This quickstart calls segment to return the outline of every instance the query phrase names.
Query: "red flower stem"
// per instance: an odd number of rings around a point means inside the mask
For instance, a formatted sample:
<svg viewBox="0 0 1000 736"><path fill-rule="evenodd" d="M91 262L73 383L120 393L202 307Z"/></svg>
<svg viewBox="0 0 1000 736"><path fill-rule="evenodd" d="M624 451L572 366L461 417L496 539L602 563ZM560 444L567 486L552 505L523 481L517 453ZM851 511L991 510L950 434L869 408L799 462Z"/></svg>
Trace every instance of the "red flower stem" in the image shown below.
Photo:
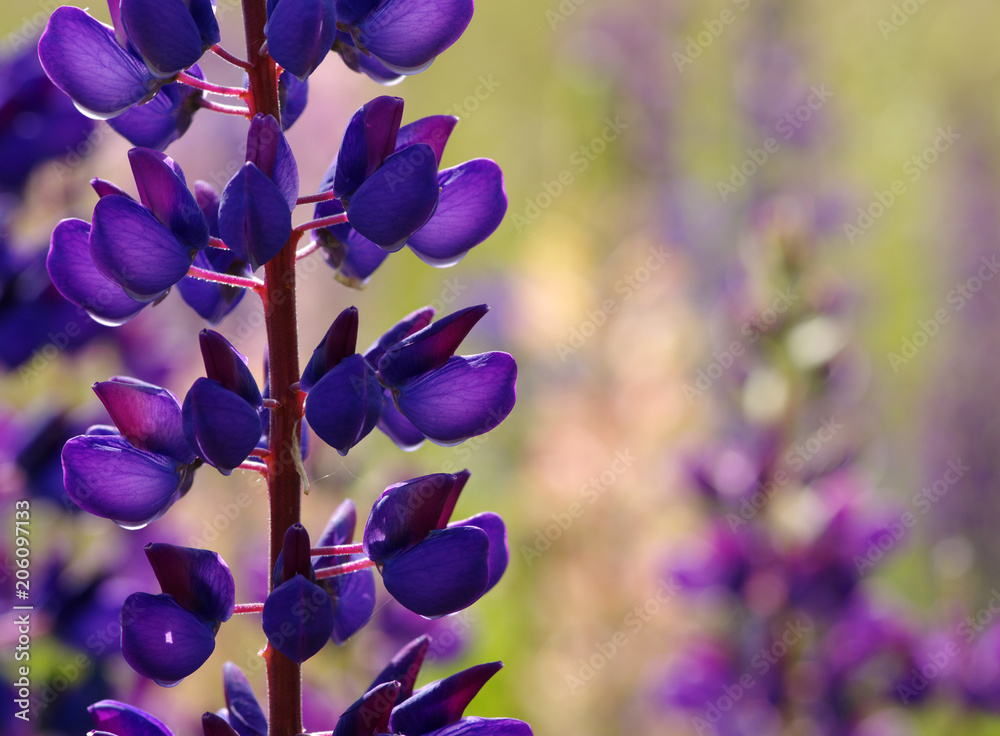
<svg viewBox="0 0 1000 736"><path fill-rule="evenodd" d="M282 250L265 265L264 288L262 293L268 349L270 396L280 402L279 406L270 410L268 476L269 514L269 571L274 568L287 528L301 520L301 481L294 458L299 446L299 432L302 416L297 394L289 388L299 379L295 278L295 251L301 234L293 231ZM260 113L280 119L276 65L267 53L261 51L265 44L266 0L242 0L248 69L249 93L245 98L251 116ZM279 653L269 642L263 652L267 671L269 736L295 736L302 732L302 689L300 665Z"/></svg>
<svg viewBox="0 0 1000 736"><path fill-rule="evenodd" d="M364 559L329 568L317 570L315 574L316 579L322 579L351 573L375 566L375 562L369 559Z"/></svg>
<svg viewBox="0 0 1000 736"><path fill-rule="evenodd" d="M252 67L249 63L225 50L220 45L216 44L209 49L218 56L231 64L244 70L248 70Z"/></svg>
<svg viewBox="0 0 1000 736"><path fill-rule="evenodd" d="M250 289L256 291L261 290L265 285L264 283L255 278L241 277L209 270L194 266L190 266L187 275L198 279L226 285L236 287Z"/></svg>
<svg viewBox="0 0 1000 736"><path fill-rule="evenodd" d="M196 78L184 72L180 72L175 79L179 82L204 91L224 96L239 97L246 97L248 94L248 89L218 85Z"/></svg>
<svg viewBox="0 0 1000 736"><path fill-rule="evenodd" d="M348 222L347 213L340 213L340 214L314 220L305 223L294 228L295 231L302 233L314 229Z"/></svg>
<svg viewBox="0 0 1000 736"><path fill-rule="evenodd" d="M363 543L349 544L314 548L310 551L311 556L320 556L339 555L363 553Z"/></svg>
<svg viewBox="0 0 1000 736"><path fill-rule="evenodd" d="M296 253L296 260L302 259L310 255L321 247L317 240L313 240L306 246L300 249Z"/></svg>
<svg viewBox="0 0 1000 736"><path fill-rule="evenodd" d="M249 119L250 117L248 108L221 104L202 98L197 102L201 108L223 114L243 117Z"/></svg>
<svg viewBox="0 0 1000 736"><path fill-rule="evenodd" d="M298 198L296 204L300 205L323 202L337 198L332 191L322 192L312 195L302 196Z"/></svg>
<svg viewBox="0 0 1000 736"><path fill-rule="evenodd" d="M234 614L262 613L264 607L264 603L256 603L236 604L234 608Z"/></svg>

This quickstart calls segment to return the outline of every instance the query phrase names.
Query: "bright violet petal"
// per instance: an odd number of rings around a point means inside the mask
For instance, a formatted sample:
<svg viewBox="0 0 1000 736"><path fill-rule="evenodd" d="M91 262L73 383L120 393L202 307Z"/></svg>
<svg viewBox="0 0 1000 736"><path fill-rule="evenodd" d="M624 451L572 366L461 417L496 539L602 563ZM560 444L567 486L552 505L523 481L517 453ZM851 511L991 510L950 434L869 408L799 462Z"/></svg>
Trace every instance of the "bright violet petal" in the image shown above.
<svg viewBox="0 0 1000 736"><path fill-rule="evenodd" d="M210 235L215 237L219 237L218 219L219 217L220 195L216 189L209 183L201 180L197 180L194 185L194 193L195 199L205 218L208 226Z"/></svg>
<svg viewBox="0 0 1000 736"><path fill-rule="evenodd" d="M157 84L141 61L125 51L115 40L113 29L97 21L77 7L61 6L54 11L39 41L39 58L48 77L82 109L93 117L110 117L120 114L155 90Z"/></svg>
<svg viewBox="0 0 1000 736"><path fill-rule="evenodd" d="M425 226L411 236L407 244L423 261L439 267L453 265L464 256L467 251L484 240L496 230L508 208L501 169L492 160L476 159L456 167L439 172L440 194L438 208Z"/></svg>
<svg viewBox="0 0 1000 736"><path fill-rule="evenodd" d="M353 194L376 170L394 150L403 111L403 101L400 97L380 96L367 103L358 110L349 122L336 161L330 166L334 174L331 180L328 172L324 180L332 185L332 189L338 198Z"/></svg>
<svg viewBox="0 0 1000 736"><path fill-rule="evenodd" d="M323 247L326 260L336 270L335 279L352 288L360 289L365 286L373 273L390 256L388 252L358 233L349 224L345 223L315 231L318 240ZM334 200L340 210L339 203Z"/></svg>
<svg viewBox="0 0 1000 736"><path fill-rule="evenodd" d="M506 718L490 718L466 717L449 726L423 735L426 736L534 736L529 724L519 720Z"/></svg>
<svg viewBox="0 0 1000 736"><path fill-rule="evenodd" d="M128 528L140 528L162 515L178 498L187 475L187 469L183 464L165 456L136 449L124 437L112 435L94 435L74 437L63 446L62 456L65 488L71 499L81 508L97 516L110 519Z"/></svg>
<svg viewBox="0 0 1000 736"><path fill-rule="evenodd" d="M129 296L144 301L154 301L186 275L197 251L184 245L145 208L131 200L115 196L109 196L100 199L95 207L90 240L90 245L95 265L102 274L121 286Z"/></svg>
<svg viewBox="0 0 1000 736"><path fill-rule="evenodd" d="M396 344L388 346L377 364L380 377L387 386L394 386L443 366L450 359L474 326L490 309L486 304L466 308L446 316L430 325L399 340Z"/></svg>
<svg viewBox="0 0 1000 736"><path fill-rule="evenodd" d="M458 39L471 21L474 9L472 0L387 0L358 24L358 39L363 47L367 49L387 67L403 72L426 65Z"/></svg>
<svg viewBox="0 0 1000 736"><path fill-rule="evenodd" d="M121 625L122 651L124 658L135 671L165 687L170 687L196 671L211 656L215 646L215 634L209 624L181 606L171 596L136 593L126 599L123 609Z"/></svg>
<svg viewBox="0 0 1000 736"><path fill-rule="evenodd" d="M342 311L336 318L320 343L314 351L302 374L300 381L300 389L307 392L332 368L348 357L356 353L358 325L358 310L352 306Z"/></svg>
<svg viewBox="0 0 1000 736"><path fill-rule="evenodd" d="M453 508L457 497L456 489L460 493L468 474L457 475L442 473L434 473L391 485L382 493L373 506L363 534L364 551L370 559L382 563L403 550L420 542L432 531L441 527L441 519L446 509Z"/></svg>
<svg viewBox="0 0 1000 736"><path fill-rule="evenodd" d="M331 48L336 34L336 16L334 0L280 0L269 14L265 30L269 54L286 70L303 81L317 68Z"/></svg>
<svg viewBox="0 0 1000 736"><path fill-rule="evenodd" d="M415 733L424 734L456 723L462 716L465 709L489 679L503 667L502 662L492 662L474 666L441 680L423 686L393 711L390 725L394 733Z"/></svg>
<svg viewBox="0 0 1000 736"><path fill-rule="evenodd" d="M262 617L263 628L269 642L280 652L293 661L301 663L318 653L329 639L334 625L333 606L327 593L324 589L300 575L296 575L273 590L266 599Z"/></svg>
<svg viewBox="0 0 1000 736"><path fill-rule="evenodd" d="M247 358L243 355L225 338L217 332L206 329L199 332L199 343L206 370L206 376L242 398L255 409L262 406L262 397L258 386L248 366Z"/></svg>
<svg viewBox="0 0 1000 736"><path fill-rule="evenodd" d="M485 592L489 591L500 579L506 570L509 560L509 552L505 525L502 519L498 514L491 512L484 512L469 518L449 524L449 528L461 526L473 526L481 529L488 535L490 543L489 566L489 582Z"/></svg>
<svg viewBox="0 0 1000 736"><path fill-rule="evenodd" d="M359 233L389 251L398 250L414 232L424 225L434 212L438 202L437 162L433 150L425 144L418 144L391 155L351 196L347 204L349 222Z"/></svg>
<svg viewBox="0 0 1000 736"><path fill-rule="evenodd" d="M388 682L370 689L343 713L332 732L332 736L372 736L386 732L392 707L396 702L400 687L399 682Z"/></svg>
<svg viewBox="0 0 1000 736"><path fill-rule="evenodd" d="M129 297L120 286L104 277L94 264L89 245L91 224L74 218L59 222L53 231L47 265L51 280L60 293L71 302L84 309L94 318L104 324L121 325L137 314L146 305Z"/></svg>
<svg viewBox="0 0 1000 736"><path fill-rule="evenodd" d="M396 151L418 143L424 143L430 146L434 151L438 165L440 164L444 149L452 131L458 122L458 117L449 115L436 115L422 118L418 120L401 127L396 140Z"/></svg>
<svg viewBox="0 0 1000 736"><path fill-rule="evenodd" d="M231 249L255 271L274 257L281 249L291 234L291 213L284 195L277 185L252 163L248 162L228 183L221 197L219 224L221 237Z"/></svg>
<svg viewBox="0 0 1000 736"><path fill-rule="evenodd" d="M393 402L390 392L387 388L384 392L384 399L382 411L377 427L382 431L401 449L405 451L412 451L418 448L426 438L413 424L400 413Z"/></svg>
<svg viewBox="0 0 1000 736"><path fill-rule="evenodd" d="M203 49L208 49L221 41L220 30L216 17L216 0L185 0L201 36Z"/></svg>
<svg viewBox="0 0 1000 736"><path fill-rule="evenodd" d="M150 101L142 105L131 107L122 114L108 120L108 125L134 145L161 151L183 135L189 128L203 95L202 91L183 84L176 83L164 85ZM203 79L204 75L196 65L187 71L190 75Z"/></svg>
<svg viewBox="0 0 1000 736"><path fill-rule="evenodd" d="M208 246L209 240L208 225L194 196L188 189L182 176L178 174L179 168L174 161L160 152L151 149L133 148L127 153L141 201L152 213L183 244L195 250L202 250Z"/></svg>
<svg viewBox="0 0 1000 736"><path fill-rule="evenodd" d="M395 324L367 349L365 356L373 366L378 366L386 351L404 339L420 331L430 324L436 312L434 307L426 306L411 313Z"/></svg>
<svg viewBox="0 0 1000 736"><path fill-rule="evenodd" d="M420 543L404 551L386 562L381 572L386 590L402 605L412 611L428 618L435 618L464 609L480 598L489 582L489 539L483 530L473 527L457 527L432 532Z"/></svg>
<svg viewBox="0 0 1000 736"><path fill-rule="evenodd" d="M223 677L225 696L228 712L229 722L240 736L266 736L268 728L267 719L256 698L248 679L239 667L231 662L226 662L223 666Z"/></svg>
<svg viewBox="0 0 1000 736"><path fill-rule="evenodd" d="M111 733L117 736L173 736L172 732L160 721L151 715L137 708L115 700L103 700L92 705L87 708L95 724L95 730Z"/></svg>
<svg viewBox="0 0 1000 736"><path fill-rule="evenodd" d="M337 587L336 594L334 628L330 638L337 644L341 644L347 641L369 621L373 615L376 599L374 574L371 568L366 569L335 578ZM351 555L349 560L364 559L359 555Z"/></svg>
<svg viewBox="0 0 1000 736"><path fill-rule="evenodd" d="M279 78L279 105L282 128L287 131L298 119L304 111L308 102L308 81L301 81L291 74L284 71Z"/></svg>
<svg viewBox="0 0 1000 736"><path fill-rule="evenodd" d="M183 300L210 324L217 325L237 307L247 292L246 289L207 281L191 276L186 276L176 286ZM246 277L250 275L249 267L232 252L209 247L196 255L192 265L208 271Z"/></svg>
<svg viewBox="0 0 1000 736"><path fill-rule="evenodd" d="M405 76L389 69L372 56L367 56L360 52L354 44L350 34L338 29L337 38L332 49L339 53L346 66L353 71L365 74L375 81L386 86L397 84L403 80Z"/></svg>
<svg viewBox="0 0 1000 736"><path fill-rule="evenodd" d="M97 194L99 198L111 195L117 195L122 196L128 199L132 199L132 197L114 183L100 178L93 178L90 183L92 187Z"/></svg>
<svg viewBox="0 0 1000 736"><path fill-rule="evenodd" d="M262 426L258 412L241 397L209 378L198 378L185 397L182 411L186 439L204 459L227 476L251 454L262 434Z"/></svg>
<svg viewBox="0 0 1000 736"><path fill-rule="evenodd" d="M382 389L375 372L360 354L355 354L342 361L328 372L312 387L306 400L305 415L310 427L325 442L344 455L373 429L378 419L382 404Z"/></svg>
<svg viewBox="0 0 1000 736"><path fill-rule="evenodd" d="M338 0L337 5L338 17L342 23L353 25L378 5L379 0Z"/></svg>
<svg viewBox="0 0 1000 736"><path fill-rule="evenodd" d="M266 175L272 179L282 193L290 209L295 207L299 189L299 179L297 166L291 148L274 117L257 114L252 121L248 134L247 149L247 160L253 163Z"/></svg>
<svg viewBox="0 0 1000 736"><path fill-rule="evenodd" d="M129 39L142 56L151 72L161 78L168 78L196 63L203 53L203 41L200 30L195 22L187 5L183 0L121 0L121 19ZM219 42L217 37L212 43Z"/></svg>
<svg viewBox="0 0 1000 736"><path fill-rule="evenodd" d="M344 499L331 516L324 530L317 543L318 546L334 546L348 544L353 540L357 517L354 502L350 499ZM333 556L324 556L316 560L315 567L334 565Z"/></svg>
<svg viewBox="0 0 1000 736"><path fill-rule="evenodd" d="M430 638L424 635L415 639L401 649L384 669L380 672L369 686L369 691L381 684L394 681L400 682L401 688L396 702L400 704L412 695L414 685L427 652L430 645Z"/></svg>
<svg viewBox="0 0 1000 736"><path fill-rule="evenodd" d="M208 550L184 547L163 543L152 543L145 546L145 552L163 593L171 596L184 608L207 620L221 622L227 621L233 614L235 602L235 586L233 576L227 564L218 553Z"/></svg>
<svg viewBox="0 0 1000 736"><path fill-rule="evenodd" d="M453 357L442 367L401 386L396 394L396 404L402 414L432 442L448 446L490 431L502 422L514 407L516 399L516 364L510 355L502 352L493 352L478 355Z"/></svg>
<svg viewBox="0 0 1000 736"><path fill-rule="evenodd" d="M180 403L171 392L160 387L130 378L116 378L109 381L95 383L93 389L104 405L121 434L136 448L150 452L166 455L185 464L193 463L196 455L184 437Z"/></svg>

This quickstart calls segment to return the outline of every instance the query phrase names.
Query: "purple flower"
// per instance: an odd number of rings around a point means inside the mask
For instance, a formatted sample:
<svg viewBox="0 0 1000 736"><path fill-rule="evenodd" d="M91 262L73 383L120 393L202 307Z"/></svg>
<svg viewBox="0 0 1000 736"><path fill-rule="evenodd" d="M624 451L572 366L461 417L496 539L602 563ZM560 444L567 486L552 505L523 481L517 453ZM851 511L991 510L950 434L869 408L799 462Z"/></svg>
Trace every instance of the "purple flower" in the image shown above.
<svg viewBox="0 0 1000 736"><path fill-rule="evenodd" d="M126 660L135 671L169 688L194 672L209 658L215 647L215 637L220 625L233 615L235 603L235 587L232 575L224 560L215 552L164 544L150 544L144 549L163 592L159 595L135 593L126 600L122 610L122 651Z"/></svg>
<svg viewBox="0 0 1000 736"><path fill-rule="evenodd" d="M219 229L222 238L233 252L255 271L279 253L291 234L291 214L298 196L299 181L297 168L291 149L284 136L277 121L271 116L257 115L253 118L248 134L246 163L232 178L223 190L219 207Z"/></svg>
<svg viewBox="0 0 1000 736"><path fill-rule="evenodd" d="M203 92L190 86L178 83L163 85L150 101L144 104L131 107L123 113L108 120L108 125L134 145L159 151L163 151L188 130L196 111L200 109ZM204 80L205 76L197 64L187 71L193 77Z"/></svg>
<svg viewBox="0 0 1000 736"><path fill-rule="evenodd" d="M457 499L470 475L467 470L455 475L442 473L419 477L388 487L375 503L366 525L363 540L365 554L378 566L387 590L396 600L411 611L427 617L439 617L468 607L494 586L503 574L508 562L506 531L502 519L494 513L482 513L465 520L449 523Z"/></svg>
<svg viewBox="0 0 1000 736"><path fill-rule="evenodd" d="M102 700L91 705L88 709L95 725L94 734L113 734L113 736L173 736L172 731L156 718L142 710L115 700Z"/></svg>
<svg viewBox="0 0 1000 736"><path fill-rule="evenodd" d="M331 49L336 35L337 19L335 0L268 0L267 7L268 19L264 29L267 40L269 54L286 70L303 82L319 65Z"/></svg>
<svg viewBox="0 0 1000 736"><path fill-rule="evenodd" d="M343 644L370 620L374 612L375 598L374 576L370 568L319 580L319 585L327 591L334 608L334 626L330 638L337 644ZM347 499L338 506L318 541L318 546L323 547L350 544L353 540L356 523L356 511L353 501ZM365 558L359 554L326 556L315 559L312 564L314 568L332 567Z"/></svg>
<svg viewBox="0 0 1000 736"><path fill-rule="evenodd" d="M317 585L310 559L310 543L308 534L302 524L293 524L286 532L281 553L276 565L274 588L265 601L262 620L263 629L271 645L282 654L293 661L300 663L317 654L333 635L335 624L333 602L327 590Z"/></svg>
<svg viewBox="0 0 1000 736"><path fill-rule="evenodd" d="M316 218L346 213L350 222L321 229L316 232L339 279L353 286L363 285L388 254L407 245L425 262L439 267L455 265L470 249L487 238L502 221L507 204L501 170L492 160L477 159L438 172L443 149L458 119L451 116L431 116L400 127L403 103L401 98L379 97L364 105L350 121L339 153L320 184L320 192L333 191L337 198L316 205Z"/></svg>
<svg viewBox="0 0 1000 736"><path fill-rule="evenodd" d="M50 18L39 42L39 58L48 77L85 112L95 117L104 118L118 115L137 103L151 99L161 87L178 73L195 64L205 51L221 39L212 0L108 0L113 27L102 24L78 8L66 6L57 8Z"/></svg>
<svg viewBox="0 0 1000 736"><path fill-rule="evenodd" d="M223 666L223 678L226 706L219 714L233 729L240 736L266 736L268 724L267 719L256 698L245 674L233 662L226 662Z"/></svg>
<svg viewBox="0 0 1000 736"><path fill-rule="evenodd" d="M455 43L470 23L475 8L471 0L339 0L336 4L338 21L351 33L340 33L334 50L340 52L348 66L358 72L360 59L370 56L379 66L363 64L359 68L377 81L387 83L395 82L395 77L387 78L387 74L402 75L415 74L427 68L440 53Z"/></svg>
<svg viewBox="0 0 1000 736"><path fill-rule="evenodd" d="M198 455L225 475L229 474L248 458L262 436L261 412L263 408L263 397L247 365L247 359L219 334L210 330L203 330L199 337L207 377L197 379L185 397L182 413L184 434L191 447L197 448Z"/></svg>
<svg viewBox="0 0 1000 736"><path fill-rule="evenodd" d="M195 453L185 440L179 403L174 395L165 389L130 378L117 377L109 381L95 384L94 389L112 417L116 427L94 426L86 435L75 437L65 444L62 453L65 489L70 498L85 511L114 521L125 528L140 528L158 518L190 488L196 463Z"/></svg>

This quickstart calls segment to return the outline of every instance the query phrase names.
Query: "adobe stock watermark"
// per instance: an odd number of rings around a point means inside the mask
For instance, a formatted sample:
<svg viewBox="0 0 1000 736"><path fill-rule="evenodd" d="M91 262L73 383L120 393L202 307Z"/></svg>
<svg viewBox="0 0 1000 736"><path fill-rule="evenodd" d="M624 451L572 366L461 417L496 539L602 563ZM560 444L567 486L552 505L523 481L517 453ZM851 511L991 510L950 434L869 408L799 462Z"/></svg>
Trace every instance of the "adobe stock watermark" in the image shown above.
<svg viewBox="0 0 1000 736"><path fill-rule="evenodd" d="M527 566L531 567L536 559L541 557L557 541L562 537L585 512L587 506L596 503L632 466L638 460L626 449L616 451L614 459L607 468L598 475L591 477L579 490L577 495L582 500L573 502L562 512L551 514L552 523L536 531L533 545L521 544L520 551Z"/></svg>
<svg viewBox="0 0 1000 736"><path fill-rule="evenodd" d="M466 119L478 110L481 104L490 98L497 89L502 86L502 82L495 81L493 74L479 75L477 79L478 84L474 89L472 93L447 109L444 114Z"/></svg>
<svg viewBox="0 0 1000 736"><path fill-rule="evenodd" d="M613 292L619 297L605 299L598 308L588 310L583 321L568 330L566 340L558 342L553 347L561 362L565 363L568 357L574 354L585 345L588 340L596 334L619 309L639 291L673 254L667 251L665 245L661 245L647 247L647 256L642 264L613 283Z"/></svg>
<svg viewBox="0 0 1000 736"><path fill-rule="evenodd" d="M873 569L883 558L907 536L909 530L915 527L918 521L917 514L910 510L904 510L899 517L883 527L880 532L871 538L863 554L855 554L853 561L859 576L863 576ZM912 496L911 505L923 516L927 515L931 510L959 481L972 468L962 462L961 457L948 460L947 468L938 479Z"/></svg>
<svg viewBox="0 0 1000 736"><path fill-rule="evenodd" d="M887 40L894 33L901 29L909 20L914 15L924 6L927 0L903 0L903 2L894 4L891 12L887 18L880 18L876 24L882 36L883 40Z"/></svg>
<svg viewBox="0 0 1000 736"><path fill-rule="evenodd" d="M621 627L605 639L594 643L591 654L580 658L574 673L566 674L564 678L571 695L577 695L589 683L593 681L599 671L603 669L618 653L630 643L631 638L638 634L662 609L664 605L677 595L680 589L678 584L673 580L661 581L655 593L641 604L637 605L623 618Z"/></svg>
<svg viewBox="0 0 1000 736"><path fill-rule="evenodd" d="M782 144L778 138L772 136L765 139L760 147L746 149L746 158L738 165L731 165L729 180L716 180L716 188L723 202L727 201L730 196L738 192L780 149ZM775 122L774 127L775 133L785 141L791 140L795 133L815 115L834 94L824 84L819 86L814 85L810 87L809 93L804 102Z"/></svg>
<svg viewBox="0 0 1000 736"><path fill-rule="evenodd" d="M583 173L607 150L608 146L619 138L622 132L629 128L630 124L621 121L620 114L612 118L606 118L601 132L587 143L580 146L569 156L569 166L561 170L554 179L542 182L541 191L534 195L524 198L525 206L522 213L515 213L512 218L515 231L519 234L539 217L559 197L576 181L576 177Z"/></svg>
<svg viewBox="0 0 1000 736"><path fill-rule="evenodd" d="M717 698L706 700L701 717L693 716L690 721L699 735L717 733L716 726L722 719L725 714L732 710L756 686L759 677L766 676L771 669L780 663L791 650L808 635L814 624L808 617L798 617L793 621L789 621L781 635L768 647L764 647L750 657L749 664L754 672L745 672L734 682L723 687L723 691Z"/></svg>
<svg viewBox="0 0 1000 736"><path fill-rule="evenodd" d="M919 320L915 332L901 339L899 352L890 351L885 355L894 373L898 373L901 367L906 365L925 347L938 335L942 327L951 321L952 312L961 312L969 302L981 291L985 284L993 280L1000 270L1000 259L996 256L982 257L976 273L958 284L947 293L946 304L953 309L943 307L936 310L932 318Z"/></svg>
<svg viewBox="0 0 1000 736"><path fill-rule="evenodd" d="M858 206L857 216L853 222L848 222L843 225L844 233L851 244L870 230L878 220L882 218L908 190L908 185L916 182L939 160L941 155L951 148L962 136L950 127L937 129L937 134L929 146L919 153L911 157L902 167L902 177L894 179L887 189L874 191L872 199L867 206Z"/></svg>
<svg viewBox="0 0 1000 736"><path fill-rule="evenodd" d="M683 73L686 66L690 65L723 34L727 27L733 24L737 18L737 12L730 8L724 8L717 17L702 23L704 29L693 35L687 36L683 53L675 51L671 56L679 72ZM744 11L750 6L750 0L730 0L740 13Z"/></svg>
<svg viewBox="0 0 1000 736"><path fill-rule="evenodd" d="M747 346L753 344L791 308L799 299L799 295L788 289L777 290L770 304L756 316L741 325L740 332L746 339L735 340L727 347L720 351L713 351L710 362L696 371L694 384L686 383L681 388L689 405L705 394L725 373L737 363L737 359L746 354Z"/></svg>
<svg viewBox="0 0 1000 736"><path fill-rule="evenodd" d="M564 22L575 13L578 8L587 2L587 0L561 0L555 10L548 8L545 12L545 17L549 24L550 30L555 30L557 26Z"/></svg>

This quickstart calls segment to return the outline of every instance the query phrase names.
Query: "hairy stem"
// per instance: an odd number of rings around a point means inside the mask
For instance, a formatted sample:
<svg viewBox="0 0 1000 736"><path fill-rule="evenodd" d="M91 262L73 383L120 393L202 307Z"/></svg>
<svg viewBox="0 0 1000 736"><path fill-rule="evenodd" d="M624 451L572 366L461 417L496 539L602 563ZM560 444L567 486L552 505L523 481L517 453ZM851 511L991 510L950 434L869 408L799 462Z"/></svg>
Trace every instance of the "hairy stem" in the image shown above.
<svg viewBox="0 0 1000 736"><path fill-rule="evenodd" d="M278 255L265 265L265 294L264 303L270 379L270 397L281 403L270 410L268 477L270 521L269 570L273 569L287 528L300 521L300 481L293 455L299 446L300 405L297 394L291 387L299 380L295 287L295 248L301 235L294 232ZM265 45L266 0L243 0L243 9L250 94L247 99L251 116L259 112L280 119L276 67L274 61L261 50ZM301 675L299 666L268 644L264 653L268 676L269 736L294 736L302 731L301 704Z"/></svg>

